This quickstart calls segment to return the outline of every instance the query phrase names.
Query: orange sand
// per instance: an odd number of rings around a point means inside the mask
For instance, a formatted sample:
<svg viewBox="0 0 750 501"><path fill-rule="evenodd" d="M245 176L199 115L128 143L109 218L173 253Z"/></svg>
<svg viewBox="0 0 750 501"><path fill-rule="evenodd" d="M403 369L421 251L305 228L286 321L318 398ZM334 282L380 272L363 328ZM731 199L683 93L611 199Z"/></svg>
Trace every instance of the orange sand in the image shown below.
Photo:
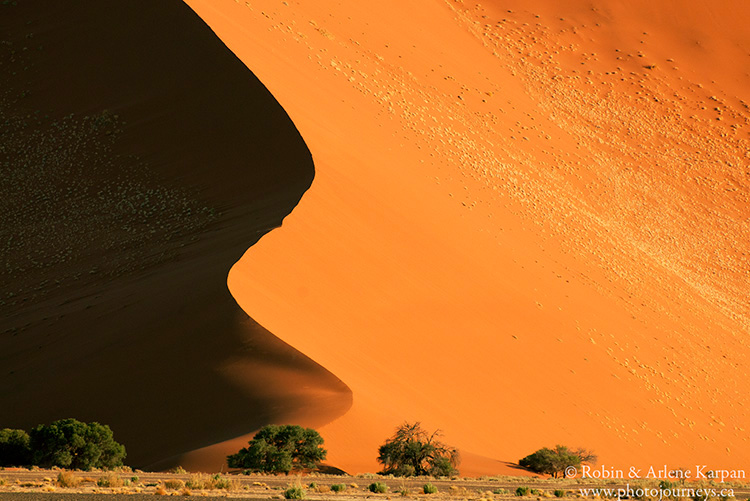
<svg viewBox="0 0 750 501"><path fill-rule="evenodd" d="M447 441L473 454L512 462L540 447L561 443L595 449L606 466L694 465L733 468L748 466L748 331L750 316L747 236L750 232L748 144L750 4L739 0L716 3L664 1L555 2L422 0L377 2L185 0L276 96L311 149L316 167L316 180L281 228L270 232L235 265L228 280L233 295L254 320L340 377L353 391L354 405L346 415L321 429L329 448L329 462L351 472L376 471L376 448L403 420L420 420L429 428L441 427ZM462 473L485 473L486 462L467 460Z"/></svg>

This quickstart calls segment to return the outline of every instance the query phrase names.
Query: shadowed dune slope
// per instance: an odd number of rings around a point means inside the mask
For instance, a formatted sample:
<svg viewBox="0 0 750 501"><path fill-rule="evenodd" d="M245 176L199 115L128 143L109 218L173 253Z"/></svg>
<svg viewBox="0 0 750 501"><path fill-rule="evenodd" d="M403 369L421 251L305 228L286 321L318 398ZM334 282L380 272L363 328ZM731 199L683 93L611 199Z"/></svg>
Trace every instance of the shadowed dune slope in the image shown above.
<svg viewBox="0 0 750 501"><path fill-rule="evenodd" d="M340 377L354 392L350 412L322 429L333 463L349 471L375 471L376 447L404 420L421 420L427 427L444 429L446 441L468 451L464 474L504 470L487 458L512 462L540 447L560 443L594 449L605 466L648 468L652 465L740 468L748 464L748 374L750 183L748 171L750 12L747 2L554 2L421 0L379 2L186 0L271 90L300 130L316 161L316 179L283 227L268 234L233 267L228 283L239 304L262 325Z"/></svg>
<svg viewBox="0 0 750 501"><path fill-rule="evenodd" d="M343 413L352 401L348 388L337 378L253 322L237 305L227 289L226 278L233 263L264 233L280 224L313 180L311 155L288 116L263 86L184 3L177 1L33 1L0 4L0 126L3 132L0 147L0 238L4 266L0 272L0 427L29 427L64 417L108 423L128 449L128 465L171 464L179 454L246 434L267 423L290 421L321 425ZM219 470L224 457L193 463L196 468Z"/></svg>

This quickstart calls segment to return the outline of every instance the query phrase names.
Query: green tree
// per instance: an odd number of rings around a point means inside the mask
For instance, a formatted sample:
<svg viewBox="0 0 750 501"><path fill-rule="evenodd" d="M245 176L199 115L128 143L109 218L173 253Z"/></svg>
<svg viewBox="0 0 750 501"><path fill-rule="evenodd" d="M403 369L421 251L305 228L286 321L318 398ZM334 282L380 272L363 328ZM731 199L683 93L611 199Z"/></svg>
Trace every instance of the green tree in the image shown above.
<svg viewBox="0 0 750 501"><path fill-rule="evenodd" d="M583 463L590 463L596 461L596 455L589 451L583 449L571 450L567 446L557 445L554 449L546 448L542 448L520 460L519 465L536 473L546 474L556 478L561 475L564 479L566 475L566 468L573 467L577 468Z"/></svg>
<svg viewBox="0 0 750 501"><path fill-rule="evenodd" d="M398 476L419 476L423 475L442 476L448 476L458 473L457 467L460 462L458 450L445 444L437 439L441 436L440 430L430 433L422 429L420 422L412 423L405 423L397 428L395 434L384 443L379 449L378 462L383 465L382 474L392 474Z"/></svg>
<svg viewBox="0 0 750 501"><path fill-rule="evenodd" d="M110 468L121 466L126 454L125 447L114 440L113 433L109 427L96 422L84 423L71 418L56 421L49 425L39 425L30 432L30 445L33 456L33 464L43 467L58 467L87 470L94 468Z"/></svg>
<svg viewBox="0 0 750 501"><path fill-rule="evenodd" d="M0 467L11 466L27 466L31 464L30 438L26 431L18 429L6 429L0 430Z"/></svg>
<svg viewBox="0 0 750 501"><path fill-rule="evenodd" d="M292 469L315 468L327 456L327 451L322 447L324 440L316 430L295 425L267 425L257 432L247 446L234 454L227 457L229 468L243 468L258 472L281 473L289 473Z"/></svg>

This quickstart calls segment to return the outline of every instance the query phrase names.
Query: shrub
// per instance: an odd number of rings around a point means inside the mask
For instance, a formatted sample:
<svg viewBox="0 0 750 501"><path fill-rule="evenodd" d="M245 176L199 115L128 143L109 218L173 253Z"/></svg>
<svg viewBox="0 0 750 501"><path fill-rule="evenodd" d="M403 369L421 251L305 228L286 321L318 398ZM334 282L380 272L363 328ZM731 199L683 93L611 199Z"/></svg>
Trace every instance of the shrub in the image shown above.
<svg viewBox="0 0 750 501"><path fill-rule="evenodd" d="M565 478L567 467L579 467L583 462L596 462L596 455L589 451L583 449L571 450L564 446L558 445L553 449L547 448L543 448L519 460L519 465L535 473L547 474L555 478L561 475Z"/></svg>
<svg viewBox="0 0 750 501"><path fill-rule="evenodd" d="M117 487L122 487L124 484L123 479L118 475L112 472L108 472L100 477L97 481L97 486L102 487L110 488Z"/></svg>
<svg viewBox="0 0 750 501"><path fill-rule="evenodd" d="M134 475L134 476L131 477L130 480L133 484L137 484L139 481L139 477Z"/></svg>
<svg viewBox="0 0 750 501"><path fill-rule="evenodd" d="M405 497L410 495L411 493L410 489L407 485L405 479L402 478L400 486L396 491L400 496Z"/></svg>
<svg viewBox="0 0 750 501"><path fill-rule="evenodd" d="M170 470L170 473L177 474L186 474L187 472L183 467L178 465Z"/></svg>
<svg viewBox="0 0 750 501"><path fill-rule="evenodd" d="M222 489L229 490L233 488L232 482L230 479L219 474L214 474L211 478L213 484L213 488L218 489Z"/></svg>
<svg viewBox="0 0 750 501"><path fill-rule="evenodd" d="M438 491L437 487L435 486L431 483L428 483L423 486L423 490L424 494L436 494Z"/></svg>
<svg viewBox="0 0 750 501"><path fill-rule="evenodd" d="M284 493L285 499L305 499L305 490L300 486L295 486L287 488Z"/></svg>
<svg viewBox="0 0 750 501"><path fill-rule="evenodd" d="M203 484L204 486L204 477L208 476L201 474L199 475L192 475L185 483L186 488L193 489L204 489Z"/></svg>
<svg viewBox="0 0 750 501"><path fill-rule="evenodd" d="M344 484L332 484L330 488L331 488L332 491L337 493L346 490L346 485Z"/></svg>
<svg viewBox="0 0 750 501"><path fill-rule="evenodd" d="M530 493L531 495L538 496L542 496L543 494L543 492L538 489L532 488L531 487Z"/></svg>
<svg viewBox="0 0 750 501"><path fill-rule="evenodd" d="M182 496L191 496L192 494L192 492L186 487L182 489L179 494Z"/></svg>
<svg viewBox="0 0 750 501"><path fill-rule="evenodd" d="M169 479L164 482L164 487L169 490L177 490L182 488L185 486L185 482L179 479Z"/></svg>
<svg viewBox="0 0 750 501"><path fill-rule="evenodd" d="M60 487L67 488L75 488L81 483L81 479L71 472L69 471L62 471L58 473L57 479L57 483Z"/></svg>
<svg viewBox="0 0 750 501"><path fill-rule="evenodd" d="M554 492L554 496L560 498L565 497L566 493L566 491L561 489L555 489Z"/></svg>
<svg viewBox="0 0 750 501"><path fill-rule="evenodd" d="M396 429L394 436L388 439L379 449L378 462L384 465L382 474L392 474L396 476L418 476L422 475L443 476L448 476L458 473L456 468L460 461L457 449L450 447L438 440L440 433L439 429L431 434L421 428L421 424L417 422L413 424L405 423Z"/></svg>
<svg viewBox="0 0 750 501"><path fill-rule="evenodd" d="M369 485L368 488L371 492L376 493L386 493L388 489L387 485L385 483L379 482L374 482Z"/></svg>
<svg viewBox="0 0 750 501"><path fill-rule="evenodd" d="M0 467L11 466L26 466L31 464L32 457L30 446L30 437L24 430L16 429L6 429L0 430Z"/></svg>
<svg viewBox="0 0 750 501"><path fill-rule="evenodd" d="M114 440L112 430L107 426L94 422L89 424L80 422L74 419L63 419L48 425L39 425L30 432L30 447L33 454L33 464L43 467L58 467L87 470L94 468L111 468L122 465L122 461L126 455L125 448Z"/></svg>
<svg viewBox="0 0 750 501"><path fill-rule="evenodd" d="M327 451L322 447L323 439L316 430L295 425L269 425L262 428L249 443L248 447L242 449L236 453L227 457L228 467L248 469L257 472L280 473L288 473L295 468L315 468L327 456Z"/></svg>
<svg viewBox="0 0 750 501"><path fill-rule="evenodd" d="M449 495L455 497L459 497L466 498L473 494L465 487L460 487L456 485L451 485L449 489L450 490Z"/></svg>
<svg viewBox="0 0 750 501"><path fill-rule="evenodd" d="M201 474L193 474L184 484L186 488L200 490L223 489L230 490L235 488L235 481L218 473L213 475Z"/></svg>
<svg viewBox="0 0 750 501"><path fill-rule="evenodd" d="M517 495L515 496L526 496L530 494L530 488L525 486L519 486L516 490L515 494Z"/></svg>

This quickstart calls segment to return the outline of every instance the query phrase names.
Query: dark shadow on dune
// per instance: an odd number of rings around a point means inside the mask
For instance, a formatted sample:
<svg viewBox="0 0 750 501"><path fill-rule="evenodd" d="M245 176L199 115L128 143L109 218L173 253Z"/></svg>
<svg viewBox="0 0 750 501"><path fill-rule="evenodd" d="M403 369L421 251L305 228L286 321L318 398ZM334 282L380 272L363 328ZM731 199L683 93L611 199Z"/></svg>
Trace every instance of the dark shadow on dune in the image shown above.
<svg viewBox="0 0 750 501"><path fill-rule="evenodd" d="M249 432L266 423L308 415L311 423L324 423L344 413L351 404L351 392L340 380L248 319L227 291L226 273L246 249L288 215L313 180L314 170L310 153L287 115L266 89L191 10L179 0L32 0L0 6L0 77L2 116L0 243L5 265L0 273L0 427L26 428L66 416L109 423L129 450L128 464L140 466ZM282 379L259 372L243 380L228 378L225 368L228 359L301 373L318 390L307 397L297 390L287 394Z"/></svg>
<svg viewBox="0 0 750 501"><path fill-rule="evenodd" d="M535 474L539 474L538 473L531 470L516 463L502 461L501 463L505 466L509 468L526 472Z"/></svg>

